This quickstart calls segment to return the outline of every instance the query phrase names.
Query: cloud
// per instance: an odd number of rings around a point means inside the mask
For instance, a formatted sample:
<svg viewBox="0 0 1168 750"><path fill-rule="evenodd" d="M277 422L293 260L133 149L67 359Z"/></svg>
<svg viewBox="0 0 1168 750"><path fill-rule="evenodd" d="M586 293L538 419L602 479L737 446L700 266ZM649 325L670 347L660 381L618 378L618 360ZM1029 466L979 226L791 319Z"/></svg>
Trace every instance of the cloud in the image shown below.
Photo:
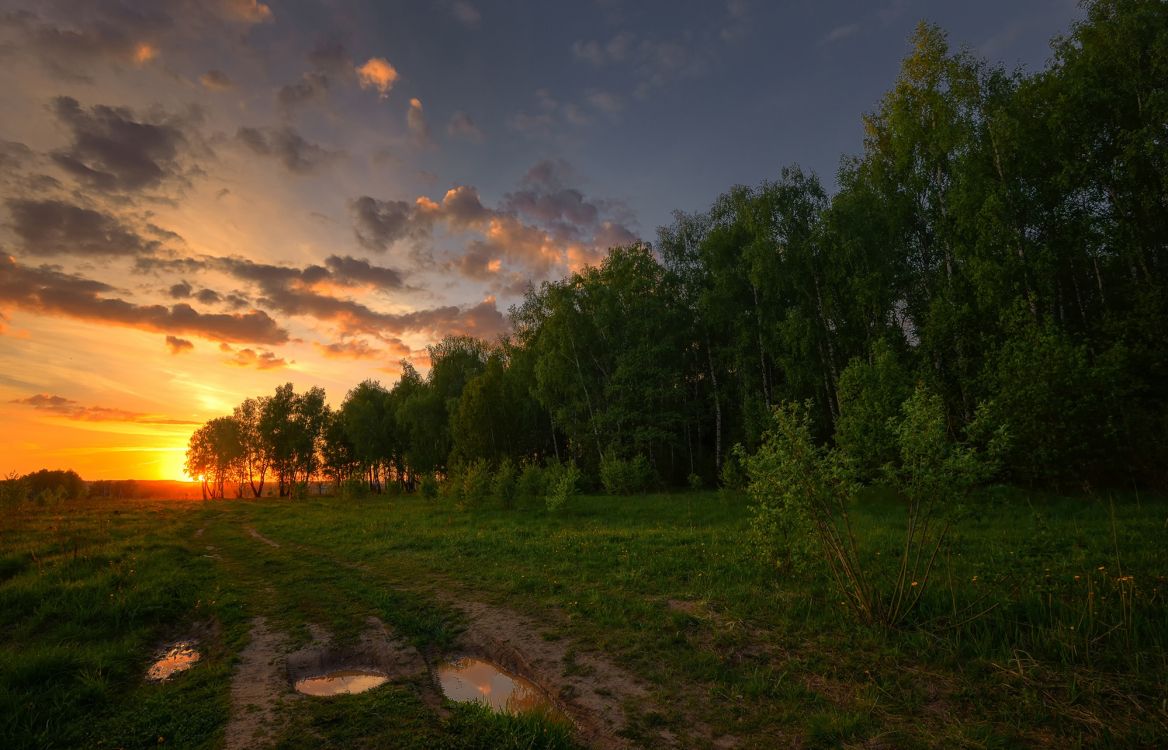
<svg viewBox="0 0 1168 750"><path fill-rule="evenodd" d="M416 98L410 98L409 107L407 114L407 126L417 144L422 145L426 145L430 143L430 134L429 127L424 114L423 106L420 99Z"/></svg>
<svg viewBox="0 0 1168 750"><path fill-rule="evenodd" d="M206 72L200 76L199 81L206 89L213 91L225 91L234 88L234 83L227 74L217 69L213 69Z"/></svg>
<svg viewBox="0 0 1168 750"><path fill-rule="evenodd" d="M237 21L254 24L274 21L274 15L269 6L257 0L217 0L217 6L226 18Z"/></svg>
<svg viewBox="0 0 1168 750"><path fill-rule="evenodd" d="M62 96L53 100L52 111L73 135L70 147L53 152L53 158L60 167L88 185L102 190L135 191L159 186L165 180L182 177L183 171L179 162L180 150L187 142L182 128L187 124L177 118L165 118L152 122L140 119L128 108L99 105L85 111L74 98Z"/></svg>
<svg viewBox="0 0 1168 750"><path fill-rule="evenodd" d="M284 359L269 351L246 348L234 350L227 346L224 350L232 353L231 357L223 360L227 363L242 367L254 367L261 370L275 369L283 367L288 364Z"/></svg>
<svg viewBox="0 0 1168 750"><path fill-rule="evenodd" d="M399 240L413 235L417 230L413 221L415 207L403 201L380 201L368 196L362 196L350 202L350 209L354 219L354 233L359 244L366 249L384 252L391 245Z"/></svg>
<svg viewBox="0 0 1168 750"><path fill-rule="evenodd" d="M101 406L85 406L74 400L53 394L41 393L24 398L11 400L9 403L28 406L38 411L50 413L54 415L77 421L98 422L130 422L142 424L169 425L191 425L199 423L186 420L173 419L161 416Z"/></svg>
<svg viewBox="0 0 1168 750"><path fill-rule="evenodd" d="M386 359L394 361L410 355L412 350L399 339L395 338L383 339L378 345L370 345L365 339L350 339L326 344L316 343L316 348L326 357L336 359Z"/></svg>
<svg viewBox="0 0 1168 750"><path fill-rule="evenodd" d="M166 342L167 346L172 356L185 351L193 350L194 346L192 341L171 335L166 335Z"/></svg>
<svg viewBox="0 0 1168 750"><path fill-rule="evenodd" d="M718 34L723 42L730 43L737 41L746 35L750 28L749 24L750 4L747 0L727 0L726 6L727 22Z"/></svg>
<svg viewBox="0 0 1168 750"><path fill-rule="evenodd" d="M250 25L274 20L270 6L252 0L169 0L165 4L148 0L120 0L116 2L46 2L25 4L36 9L0 13L0 25L15 32L15 46L28 56L35 57L52 75L71 81L92 82L96 64L109 63L117 67L125 65L142 66L160 57L165 49L199 43L214 35L239 38L239 34L232 26L239 24Z"/></svg>
<svg viewBox="0 0 1168 750"><path fill-rule="evenodd" d="M465 26L472 27L476 26L481 20L481 14L478 9L465 0L455 0L451 6L451 12L456 19Z"/></svg>
<svg viewBox="0 0 1168 750"><path fill-rule="evenodd" d="M573 55L579 60L588 62L598 67L626 61L634 48L635 35L627 31L623 31L616 34L605 43L593 40L574 42L572 46Z"/></svg>
<svg viewBox="0 0 1168 750"><path fill-rule="evenodd" d="M192 288L190 284L184 281L175 284L170 287L168 291L169 296L175 299L185 299L190 297L192 293Z"/></svg>
<svg viewBox="0 0 1168 750"><path fill-rule="evenodd" d="M363 64L355 69L361 88L369 88L376 89L382 99L386 99L398 77L398 71L385 58L375 57L369 59Z"/></svg>
<svg viewBox="0 0 1168 750"><path fill-rule="evenodd" d="M611 115L618 113L624 108L620 98L610 92L604 91L593 91L587 95L586 100L594 107L599 110Z"/></svg>
<svg viewBox="0 0 1168 750"><path fill-rule="evenodd" d="M305 104L327 93L329 86L329 80L324 73L317 71L312 71L303 74L301 80L295 83L283 86L277 90L276 98L278 105L286 111L290 111L300 105Z"/></svg>
<svg viewBox="0 0 1168 750"><path fill-rule="evenodd" d="M255 154L277 159L285 168L294 173L303 175L313 173L341 156L340 152L328 150L317 144L307 141L290 125L277 128L263 128L241 127L237 130L236 138Z"/></svg>
<svg viewBox="0 0 1168 750"><path fill-rule="evenodd" d="M824 35L820 41L821 44L830 44L845 39L854 35L860 31L860 24L853 23L851 24L837 26Z"/></svg>
<svg viewBox="0 0 1168 750"><path fill-rule="evenodd" d="M187 304L179 303L169 307L162 305L140 305L107 295L115 290L107 284L65 272L50 266L32 268L18 264L12 258L0 259L0 310L16 308L43 315L66 317L98 323L164 333L193 335L214 340L274 344L287 342L289 335L270 316L259 310L235 314L216 314L200 313Z"/></svg>
<svg viewBox="0 0 1168 750"><path fill-rule="evenodd" d="M336 76L354 76L354 68L352 60L345 45L341 40L334 38L322 38L317 41L313 48L307 55L307 61L317 70L329 73Z"/></svg>
<svg viewBox="0 0 1168 750"><path fill-rule="evenodd" d="M397 289L403 287L403 274L395 269L372 265L368 261L354 258L349 256L333 256L326 257L325 264L332 274L332 278L339 283L349 285L359 285L364 284L383 289Z"/></svg>
<svg viewBox="0 0 1168 750"><path fill-rule="evenodd" d="M472 119L469 115L461 111L457 111L452 117L446 129L447 134L453 137L475 142L482 142L485 137L483 132Z"/></svg>
<svg viewBox="0 0 1168 750"><path fill-rule="evenodd" d="M146 239L116 218L108 214L57 200L9 199L6 203L11 219L10 227L19 239L22 254L34 256L71 255L80 256L125 256L151 254L161 247L160 241Z"/></svg>

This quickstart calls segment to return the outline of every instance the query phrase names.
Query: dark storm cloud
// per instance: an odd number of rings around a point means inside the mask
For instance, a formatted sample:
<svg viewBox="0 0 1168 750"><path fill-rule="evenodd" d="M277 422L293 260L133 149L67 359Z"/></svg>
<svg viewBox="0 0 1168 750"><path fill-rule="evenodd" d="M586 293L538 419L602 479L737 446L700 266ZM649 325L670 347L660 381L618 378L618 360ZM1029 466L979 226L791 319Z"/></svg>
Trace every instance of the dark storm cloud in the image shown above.
<svg viewBox="0 0 1168 750"><path fill-rule="evenodd" d="M37 256L72 255L79 256L117 256L148 255L156 251L161 245L158 241L146 239L112 215L57 200L9 199L6 203L10 218L10 227L19 239L21 254Z"/></svg>
<svg viewBox="0 0 1168 750"><path fill-rule="evenodd" d="M169 307L162 305L138 305L106 294L115 290L108 285L47 266L35 268L20 265L10 259L0 259L0 310L12 307L46 315L66 317L106 324L166 333L195 335L216 340L273 344L287 342L289 334L264 312L255 310L242 314L203 314L183 302Z"/></svg>
<svg viewBox="0 0 1168 750"><path fill-rule="evenodd" d="M380 201L368 196L362 196L351 202L350 207L354 220L354 233L359 244L367 249L382 252L397 241L413 235L421 228L415 222L415 205L400 201Z"/></svg>
<svg viewBox="0 0 1168 750"><path fill-rule="evenodd" d="M504 331L505 321L492 302L469 307L447 306L401 314L381 313L360 302L335 296L313 285L325 283L343 284L350 272L359 269L363 261L333 257L329 260L339 273L320 266L309 266L303 269L258 264L242 259L216 259L214 266L236 277L256 284L260 290L259 305L284 315L306 316L336 325L345 335L368 334L383 337L388 333L395 335L409 331L430 333L440 336L450 333L467 333L477 331L486 336L492 336ZM390 270L369 266L375 276Z"/></svg>
<svg viewBox="0 0 1168 750"><path fill-rule="evenodd" d="M403 274L396 269L372 265L368 261L347 256L342 257L334 255L326 258L325 264L331 272L334 280L348 285L357 284L365 284L384 289L396 289L403 287Z"/></svg>
<svg viewBox="0 0 1168 750"><path fill-rule="evenodd" d="M52 104L52 112L72 133L72 142L69 147L53 152L53 158L60 167L87 184L102 190L133 191L156 187L165 180L182 176L183 171L179 162L180 150L186 143L182 121L176 118L167 118L154 122L139 119L129 108L98 105L86 110L72 97L57 97Z"/></svg>
<svg viewBox="0 0 1168 750"><path fill-rule="evenodd" d="M285 126L277 128L262 128L240 127L236 135L237 139L253 152L259 155L276 159L288 170L297 174L311 174L339 157L340 153L326 149L317 144L307 141L293 127Z"/></svg>
<svg viewBox="0 0 1168 750"><path fill-rule="evenodd" d="M95 422L111 421L163 425L190 425L198 423L185 420L172 419L160 416L107 407L82 405L77 401L53 394L40 393L29 397L10 400L9 403L28 406L38 411L46 412L72 420Z"/></svg>

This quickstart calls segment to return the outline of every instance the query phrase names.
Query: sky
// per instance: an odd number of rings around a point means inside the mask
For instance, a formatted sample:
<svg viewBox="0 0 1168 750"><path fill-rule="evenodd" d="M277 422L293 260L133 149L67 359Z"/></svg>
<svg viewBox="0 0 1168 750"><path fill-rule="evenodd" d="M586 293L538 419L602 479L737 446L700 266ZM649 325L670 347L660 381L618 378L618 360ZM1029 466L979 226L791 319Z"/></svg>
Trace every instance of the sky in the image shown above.
<svg viewBox="0 0 1168 750"><path fill-rule="evenodd" d="M862 150L862 119L892 86L915 24L925 19L946 29L952 45L1010 69L1041 70L1049 60L1051 37L1066 33L1082 12L1072 0L987 0L983 2L736 0L650 2L646 0L416 0L409 2L237 0L0 0L0 423L4 424L0 473L71 467L88 479L180 479L187 440L197 425L285 382L325 388L334 407L365 378L392 384L405 361L426 372L426 346L451 333L493 338L508 331L507 312L529 287L601 260L607 247L653 239L675 210L703 210L728 187L776 178L784 165L799 164L833 187L840 158Z"/></svg>

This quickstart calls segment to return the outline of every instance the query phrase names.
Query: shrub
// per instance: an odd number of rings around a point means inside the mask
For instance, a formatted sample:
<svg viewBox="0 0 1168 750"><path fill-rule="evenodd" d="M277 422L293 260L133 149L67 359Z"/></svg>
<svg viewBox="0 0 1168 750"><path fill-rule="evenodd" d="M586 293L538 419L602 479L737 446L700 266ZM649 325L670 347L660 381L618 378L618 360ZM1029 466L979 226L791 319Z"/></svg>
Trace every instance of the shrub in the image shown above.
<svg viewBox="0 0 1168 750"><path fill-rule="evenodd" d="M687 478L687 484L692 491L697 491L703 489L704 483L702 477L696 473L690 473Z"/></svg>
<svg viewBox="0 0 1168 750"><path fill-rule="evenodd" d="M536 460L525 459L522 464L521 470L518 478L516 491L519 497L528 498L542 498L547 492L547 478L544 470Z"/></svg>
<svg viewBox="0 0 1168 750"><path fill-rule="evenodd" d="M639 455L631 459L621 459L607 453L603 458L600 465L600 476L602 484L606 493L614 495L626 495L644 492L650 489L654 483L653 471L645 456Z"/></svg>
<svg viewBox="0 0 1168 750"><path fill-rule="evenodd" d="M418 484L419 492L421 496L427 499L432 500L437 498L439 494L439 486L437 480L431 475L428 474L421 477Z"/></svg>
<svg viewBox="0 0 1168 750"><path fill-rule="evenodd" d="M725 457L720 474L720 478L723 488L736 491L746 489L749 480L746 465L747 454L743 445L739 443L734 445Z"/></svg>
<svg viewBox="0 0 1168 750"><path fill-rule="evenodd" d="M71 470L48 470L42 469L24 476L21 480L29 496L36 497L52 497L62 499L77 499L84 498L87 494L87 486L83 479L75 472Z"/></svg>
<svg viewBox="0 0 1168 750"><path fill-rule="evenodd" d="M900 624L916 607L929 584L933 568L961 500L977 483L991 477L1005 441L1002 432L994 433L985 452L954 441L948 434L944 409L940 397L919 386L903 405L901 417L890 425L898 450L897 461L886 469L886 479L906 504L906 531L893 580L877 580L874 571L865 569L849 515L858 490L852 469L854 461L840 450L828 451L812 442L809 404L785 404L774 411L774 424L757 453L749 459L750 493L755 502L752 529L761 552L771 560L799 569L814 558L829 570L846 600L864 619L890 627Z"/></svg>
<svg viewBox="0 0 1168 750"><path fill-rule="evenodd" d="M514 506L518 489L517 479L518 475L514 462L509 458L504 458L500 463L491 481L491 493L501 504L505 508L510 508Z"/></svg>
<svg viewBox="0 0 1168 750"><path fill-rule="evenodd" d="M491 494L492 486L492 476L489 465L486 460L481 458L470 462L462 467L459 484L461 488L461 501L469 507L481 507Z"/></svg>
<svg viewBox="0 0 1168 750"><path fill-rule="evenodd" d="M547 485L546 506L549 511L553 512L559 509L570 499L579 494L579 485L582 478L582 474L574 460L566 464L557 464L550 468Z"/></svg>

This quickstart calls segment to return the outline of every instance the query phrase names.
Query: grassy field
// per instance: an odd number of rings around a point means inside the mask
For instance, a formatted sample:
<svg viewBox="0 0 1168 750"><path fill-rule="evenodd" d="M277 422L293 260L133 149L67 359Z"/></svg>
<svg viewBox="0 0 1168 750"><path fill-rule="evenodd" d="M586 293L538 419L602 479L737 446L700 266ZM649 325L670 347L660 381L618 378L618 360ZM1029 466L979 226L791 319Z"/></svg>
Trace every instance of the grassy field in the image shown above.
<svg viewBox="0 0 1168 750"><path fill-rule="evenodd" d="M322 630L341 644L356 639L372 615L416 647L429 664L463 647L479 613L514 613L515 638L560 656L554 668L610 697L624 719L613 742L646 747L1053 747L1164 746L1168 741L1168 499L1161 497L1049 497L1002 490L980 494L956 531L912 626L892 632L860 624L841 604L825 576L768 570L750 551L748 502L738 495L709 492L622 498L585 495L552 515L539 506L465 509L416 497L195 502L98 500L4 507L0 553L0 747L222 747L232 709L231 682L260 617L289 649L305 646ZM428 681L407 679L365 694L324 700L280 697L267 740L273 747L568 747L577 742L562 725L535 717L513 719L435 700ZM856 509L861 548L875 571L898 553L900 513L894 503L872 494ZM194 669L161 686L142 679L151 655L163 642L195 634L205 655ZM618 672L636 677L637 690L606 684ZM612 664L612 672L590 666L597 654Z"/></svg>

